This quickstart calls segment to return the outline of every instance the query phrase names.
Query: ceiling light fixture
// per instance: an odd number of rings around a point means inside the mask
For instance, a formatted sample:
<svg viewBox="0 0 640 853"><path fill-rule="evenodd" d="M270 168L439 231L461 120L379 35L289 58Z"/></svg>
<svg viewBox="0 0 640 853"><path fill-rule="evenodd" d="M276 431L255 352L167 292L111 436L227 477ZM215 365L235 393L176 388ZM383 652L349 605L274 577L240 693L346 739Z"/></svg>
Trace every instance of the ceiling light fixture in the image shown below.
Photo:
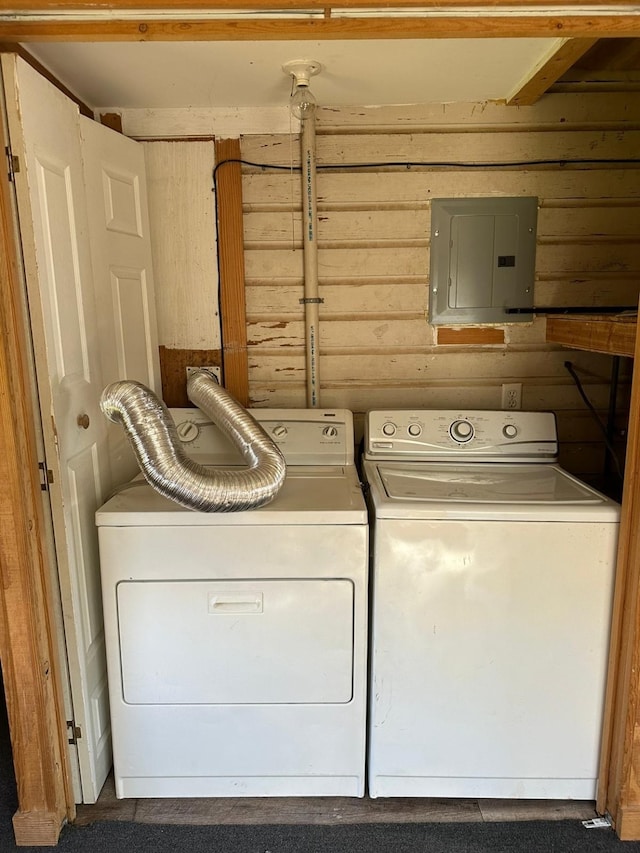
<svg viewBox="0 0 640 853"><path fill-rule="evenodd" d="M321 63L311 60L294 60L286 63L282 66L282 70L293 77L294 85L290 101L290 107L293 115L302 121L314 113L316 105L316 100L309 87L311 77L318 74L322 69Z"/></svg>

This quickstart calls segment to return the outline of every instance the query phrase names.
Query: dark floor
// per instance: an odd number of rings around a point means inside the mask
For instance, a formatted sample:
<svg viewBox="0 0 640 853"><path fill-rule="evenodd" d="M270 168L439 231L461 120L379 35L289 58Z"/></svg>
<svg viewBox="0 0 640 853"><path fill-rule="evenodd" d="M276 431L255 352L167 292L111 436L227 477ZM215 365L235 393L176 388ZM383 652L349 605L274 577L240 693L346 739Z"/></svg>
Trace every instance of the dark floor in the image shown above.
<svg viewBox="0 0 640 853"><path fill-rule="evenodd" d="M0 674L0 838L5 837L8 829L12 834L12 817L17 808L17 796L11 751L7 718L2 679Z"/></svg>

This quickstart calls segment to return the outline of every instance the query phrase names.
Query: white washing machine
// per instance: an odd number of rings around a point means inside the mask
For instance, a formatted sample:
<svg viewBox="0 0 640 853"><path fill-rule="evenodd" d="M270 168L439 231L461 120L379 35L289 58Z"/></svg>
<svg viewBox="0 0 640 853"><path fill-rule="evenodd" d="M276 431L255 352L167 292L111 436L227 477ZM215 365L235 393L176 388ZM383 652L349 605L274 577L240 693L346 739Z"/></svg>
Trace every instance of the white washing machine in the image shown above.
<svg viewBox="0 0 640 853"><path fill-rule="evenodd" d="M594 799L596 794L619 516L619 506L555 465L557 450L555 417L549 413L456 411L378 411L368 413L365 428L364 476L368 484L371 512L372 566L371 674L368 773L370 796L387 796Z"/></svg>
<svg viewBox="0 0 640 853"><path fill-rule="evenodd" d="M368 525L367 511L353 459L353 426L351 412L318 410L253 410L253 414L277 443L287 459L287 479L273 502L256 510L224 513L192 512L161 496L139 477L97 511L103 592L116 791L118 797L345 795L363 797L365 780ZM227 465L242 460L210 420L196 408L171 411L188 454L202 463Z"/></svg>

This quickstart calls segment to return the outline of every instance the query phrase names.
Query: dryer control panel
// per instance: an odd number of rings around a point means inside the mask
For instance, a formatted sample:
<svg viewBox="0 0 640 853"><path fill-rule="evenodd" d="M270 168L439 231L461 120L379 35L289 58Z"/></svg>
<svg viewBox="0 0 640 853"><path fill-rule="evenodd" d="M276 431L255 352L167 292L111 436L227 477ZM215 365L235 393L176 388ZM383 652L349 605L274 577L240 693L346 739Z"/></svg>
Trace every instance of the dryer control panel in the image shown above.
<svg viewBox="0 0 640 853"><path fill-rule="evenodd" d="M558 450L556 419L553 413L545 412L458 410L379 410L368 412L365 418L364 457L373 460L395 460L399 459L441 461L463 459L475 461L538 462L556 461Z"/></svg>
<svg viewBox="0 0 640 853"><path fill-rule="evenodd" d="M352 413L347 410L335 409L248 409L248 413L261 425L267 434L278 446L284 455L287 465L346 465L354 463L354 434ZM169 408L182 446L187 455L202 464L245 464L239 452L219 428L201 409L193 408Z"/></svg>

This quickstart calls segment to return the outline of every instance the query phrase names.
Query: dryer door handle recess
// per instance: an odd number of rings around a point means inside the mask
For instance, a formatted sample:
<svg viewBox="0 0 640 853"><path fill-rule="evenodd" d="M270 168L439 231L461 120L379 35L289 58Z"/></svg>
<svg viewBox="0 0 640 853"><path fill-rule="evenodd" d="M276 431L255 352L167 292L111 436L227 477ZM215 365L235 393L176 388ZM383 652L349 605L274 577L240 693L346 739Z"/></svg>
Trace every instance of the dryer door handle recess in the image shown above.
<svg viewBox="0 0 640 853"><path fill-rule="evenodd" d="M226 594L214 593L209 595L208 600L208 613L221 615L230 614L236 615L241 614L259 614L263 612L263 597L262 593L253 593L245 595L239 595L235 593Z"/></svg>

